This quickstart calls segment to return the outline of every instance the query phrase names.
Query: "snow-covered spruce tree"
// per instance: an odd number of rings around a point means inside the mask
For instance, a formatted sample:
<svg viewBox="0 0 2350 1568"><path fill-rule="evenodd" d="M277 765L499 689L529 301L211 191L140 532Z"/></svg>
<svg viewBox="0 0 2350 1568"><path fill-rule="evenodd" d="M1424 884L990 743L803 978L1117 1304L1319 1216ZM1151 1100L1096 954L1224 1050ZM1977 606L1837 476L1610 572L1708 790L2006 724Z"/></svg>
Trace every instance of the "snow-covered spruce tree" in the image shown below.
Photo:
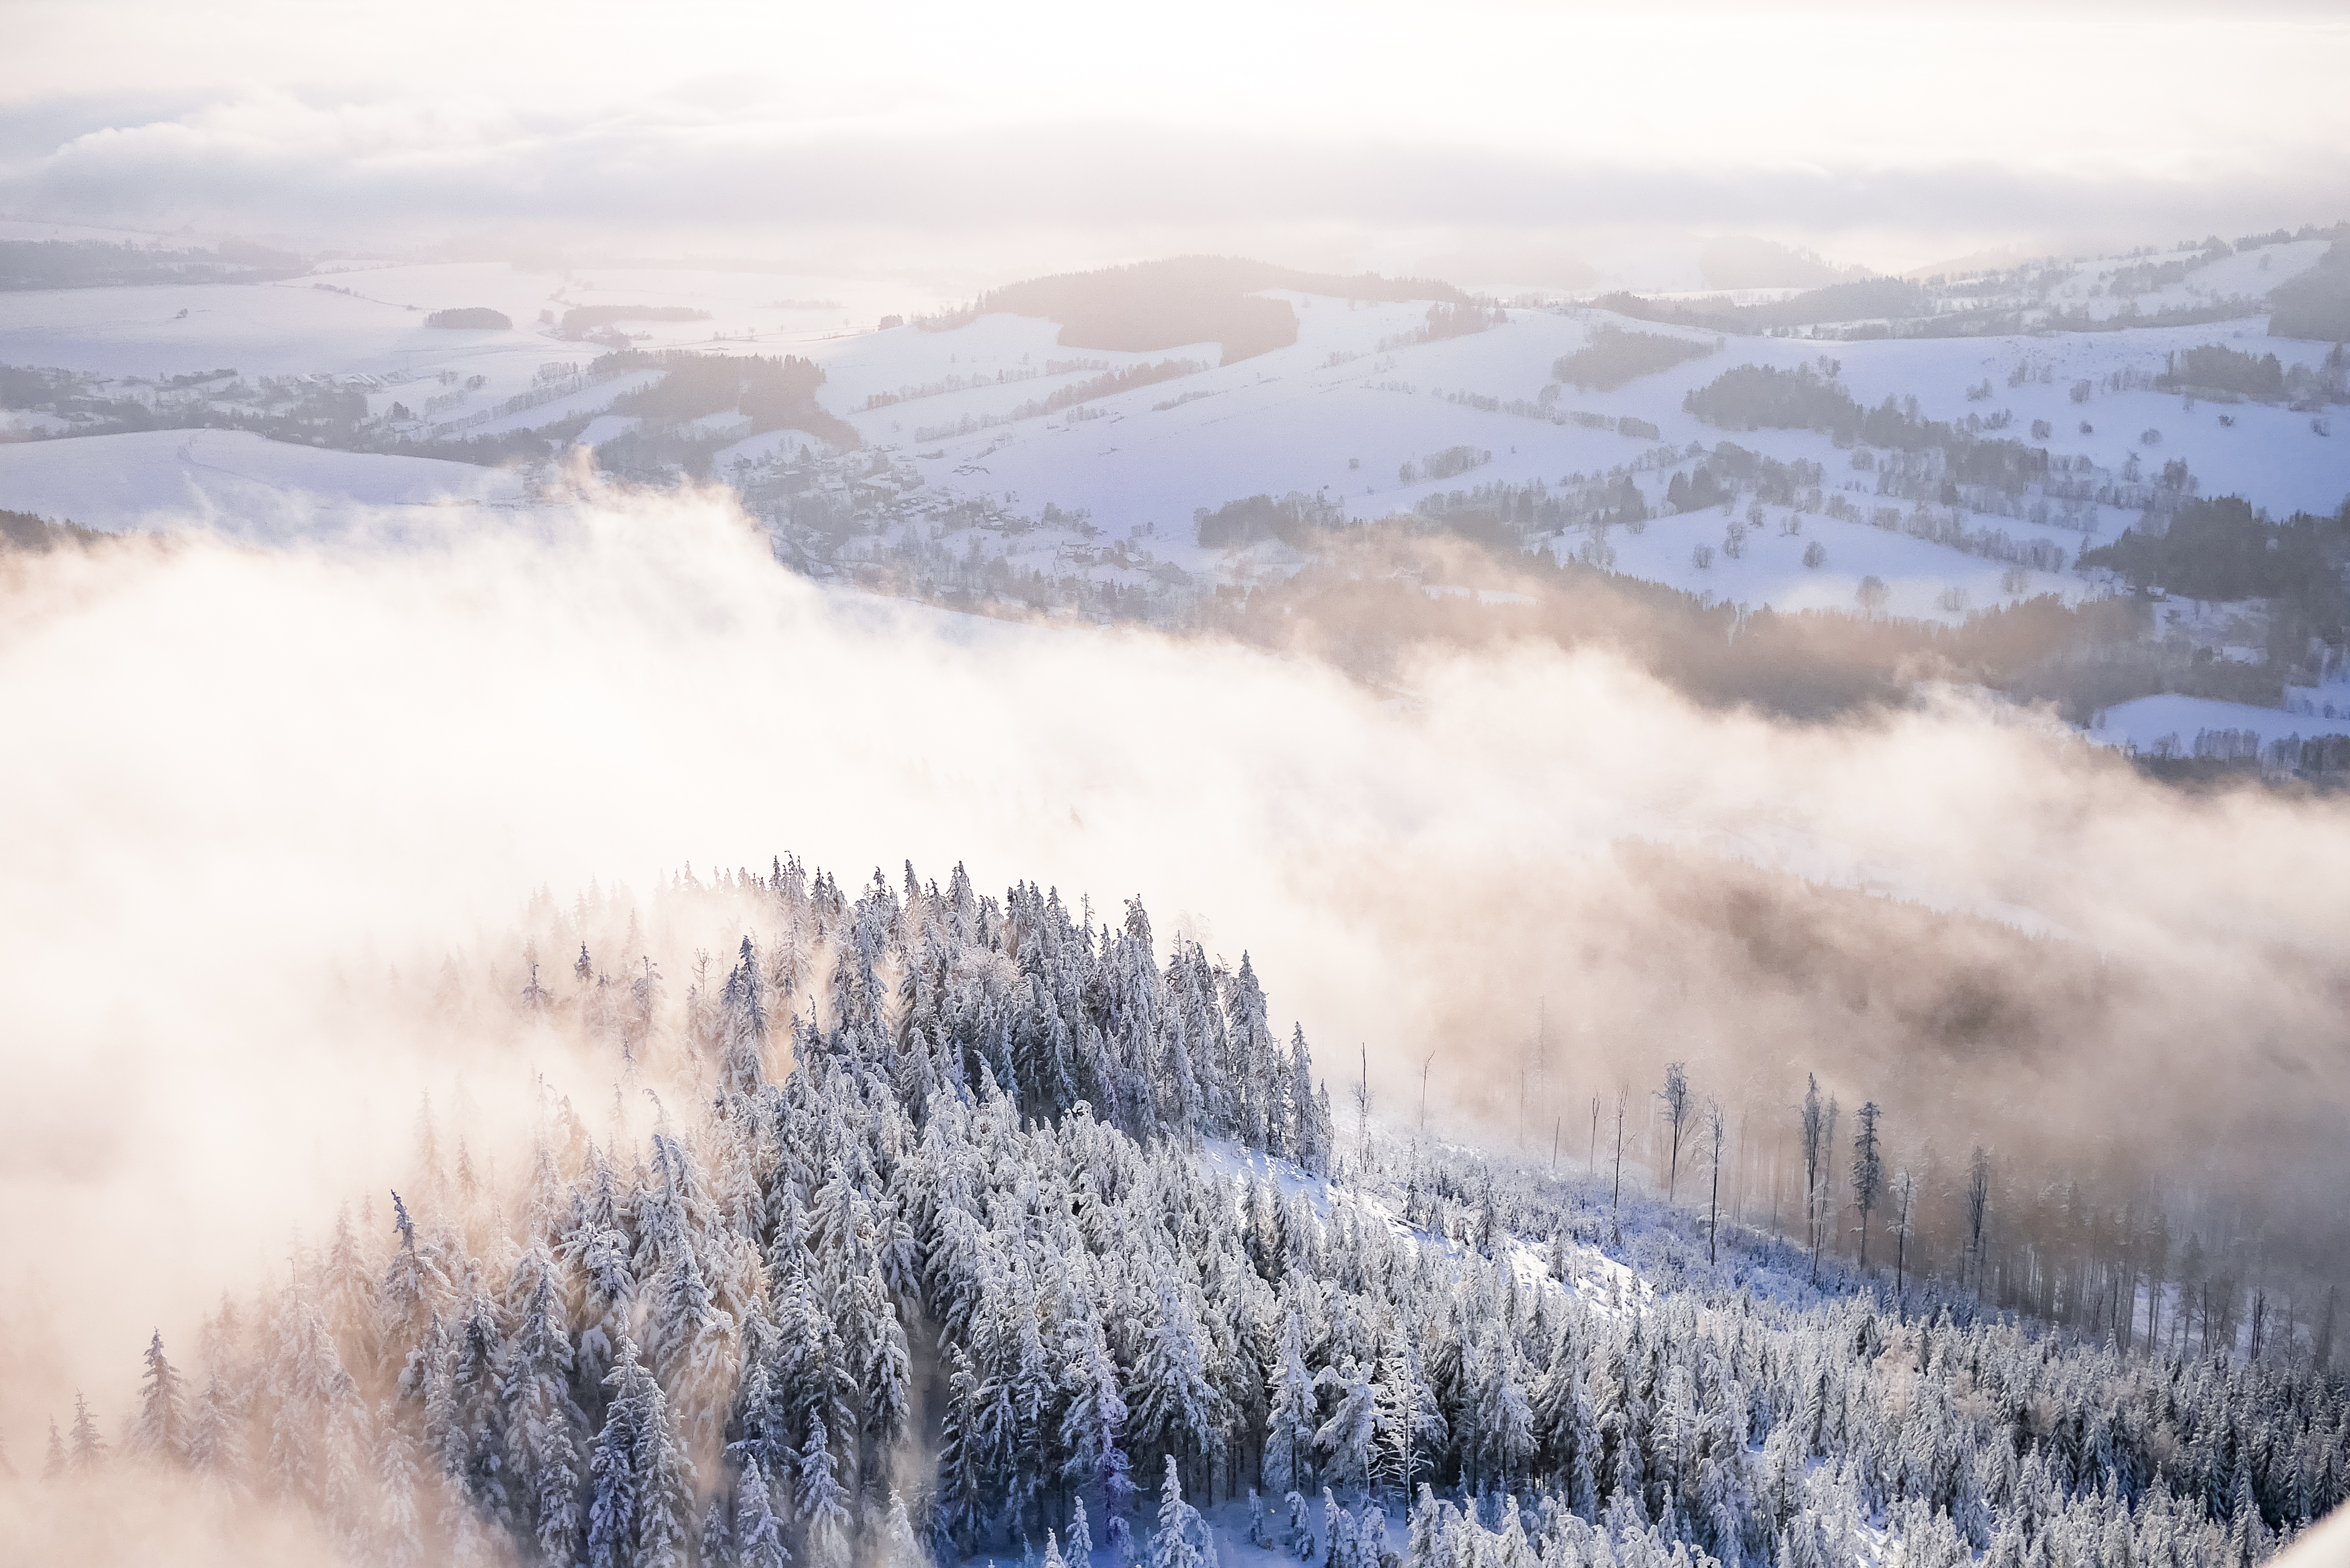
<svg viewBox="0 0 2350 1568"><path fill-rule="evenodd" d="M76 1413L65 1463L66 1472L78 1477L92 1477L106 1463L107 1446L100 1435L97 1420L81 1394L76 1394Z"/></svg>
<svg viewBox="0 0 2350 1568"><path fill-rule="evenodd" d="M1167 1455L1156 1526L1150 1543L1149 1568L1201 1568L1201 1554L1196 1536L1201 1523L1198 1511L1186 1501L1175 1456Z"/></svg>
<svg viewBox="0 0 2350 1568"><path fill-rule="evenodd" d="M1349 1355L1335 1366L1325 1367L1316 1380L1317 1388L1335 1407L1313 1438L1313 1449L1320 1460L1326 1484L1356 1492L1367 1487L1374 1473L1378 1408L1367 1368Z"/></svg>
<svg viewBox="0 0 2350 1568"><path fill-rule="evenodd" d="M503 1373L500 1394L513 1478L510 1483L533 1523L532 1537L547 1563L570 1562L581 1522L580 1501L584 1476L581 1449L587 1421L571 1391L576 1357L556 1292L555 1262L542 1242L529 1254L530 1293Z"/></svg>
<svg viewBox="0 0 2350 1568"><path fill-rule="evenodd" d="M807 1440L797 1460L795 1494L803 1529L804 1560L813 1568L847 1568L851 1519L845 1489L838 1483L829 1433L820 1418L811 1421Z"/></svg>
<svg viewBox="0 0 2350 1568"><path fill-rule="evenodd" d="M417 1494L422 1480L413 1444L396 1414L393 1405L388 1399L380 1410L377 1423L380 1434L376 1459L378 1501L372 1538L375 1548L370 1555L388 1568L412 1568L425 1559L426 1549Z"/></svg>
<svg viewBox="0 0 2350 1568"><path fill-rule="evenodd" d="M608 1380L614 1393L590 1462L591 1489L588 1512L588 1560L592 1568L681 1568L685 1562L692 1516L691 1477L668 1401L652 1374L639 1360L634 1341L624 1337Z"/></svg>
<svg viewBox="0 0 2350 1568"><path fill-rule="evenodd" d="M145 1357L146 1370L140 1392L137 1415L126 1449L134 1456L174 1466L186 1463L190 1438L182 1377L166 1358L160 1330L153 1334Z"/></svg>
<svg viewBox="0 0 2350 1568"><path fill-rule="evenodd" d="M910 1512L901 1495L894 1490L890 1492L889 1508L884 1520L881 1545L882 1568L920 1568L925 1560ZM1083 1514L1081 1502L1076 1516L1082 1525Z"/></svg>
<svg viewBox="0 0 2350 1568"><path fill-rule="evenodd" d="M791 1559L784 1542L784 1521L775 1511L767 1484L764 1466L755 1455L745 1461L736 1496L733 1530L733 1547L743 1568L779 1568Z"/></svg>
<svg viewBox="0 0 2350 1568"><path fill-rule="evenodd" d="M1085 1500L1087 1491L1096 1497L1114 1536L1127 1516L1134 1489L1123 1438L1128 1416L1118 1370L1089 1295L1075 1288L1080 1276L1073 1268L1071 1291L1064 1308L1064 1405L1058 1442L1066 1455L1060 1475L1073 1491L1072 1549L1082 1540L1085 1552L1091 1549Z"/></svg>
<svg viewBox="0 0 2350 1568"><path fill-rule="evenodd" d="M1312 1489L1315 1484L1311 1474L1319 1397L1315 1378L1306 1366L1302 1316L1294 1303L1283 1314L1279 1338L1268 1376L1270 1408L1265 1429L1262 1478L1266 1494L1276 1497Z"/></svg>
<svg viewBox="0 0 2350 1568"><path fill-rule="evenodd" d="M1447 1437L1444 1420L1436 1409L1433 1395L1422 1377L1413 1340L1399 1323L1390 1323L1382 1340L1376 1373L1376 1454L1371 1473L1376 1480L1408 1497L1419 1474L1428 1468L1428 1454Z"/></svg>

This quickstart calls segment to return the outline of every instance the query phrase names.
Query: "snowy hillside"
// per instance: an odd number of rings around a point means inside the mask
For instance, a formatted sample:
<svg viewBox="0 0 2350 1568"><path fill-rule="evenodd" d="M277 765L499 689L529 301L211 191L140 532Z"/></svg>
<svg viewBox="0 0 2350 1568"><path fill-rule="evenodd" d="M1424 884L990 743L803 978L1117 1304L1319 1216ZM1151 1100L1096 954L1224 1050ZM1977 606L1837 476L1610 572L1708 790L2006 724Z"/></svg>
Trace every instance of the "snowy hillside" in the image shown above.
<svg viewBox="0 0 2350 1568"><path fill-rule="evenodd" d="M1806 1096L1800 1177L1740 1199L1752 1155L1674 1066L1659 1094L1663 1125L1626 1181L1622 1098L1604 1146L1596 1102L1584 1170L1498 1158L1335 1112L1301 1031L1282 1037L1251 963L1231 968L1179 938L1162 963L1140 904L1107 927L1027 885L985 898L962 877L858 893L778 860L771 874L672 880L653 899L536 900L508 985L469 986L454 959L427 991L392 987L369 1004L469 1025L538 1059L573 1050L620 1088L608 1114L548 1098L530 1148L502 1167L429 1115L386 1213L369 1203L248 1299L244 1283L188 1345L154 1336L136 1397L86 1399L51 1437L41 1511L102 1537L120 1499L160 1491L197 1532L233 1497L343 1561L819 1565L1028 1560L1108 1568L1271 1562L1638 1565L1939 1563L2242 1564L2259 1560L2342 1497L2350 1419L2331 1359L2333 1322L2204 1262L2199 1240L2174 1269L2119 1243L2054 1255L1977 1151L1971 1199L1933 1215L1874 1103L1854 1112L1848 1160L1833 1097ZM628 946L648 929L743 932L718 971Z"/></svg>
<svg viewBox="0 0 2350 1568"><path fill-rule="evenodd" d="M247 431L198 430L96 436L78 441L0 443L0 493L8 495L10 509L75 521L99 530L166 532L196 525L261 543L333 535L359 523L391 523L406 509L455 504L515 506L522 502L526 483L515 472L432 459L351 452L274 441Z"/></svg>
<svg viewBox="0 0 2350 1568"><path fill-rule="evenodd" d="M2081 558L2213 498L2239 495L2272 517L2332 514L2350 498L2350 427L2335 433L2350 367L2331 345L2266 337L2261 294L2320 268L2333 238L2314 231L1949 278L1845 281L1815 290L1469 303L1448 285L1411 300L1382 282L1249 292L1247 320L1293 323L1264 337L1104 348L1101 326L949 308L936 295L882 281L712 269L335 262L275 282L0 291L0 506L112 530L265 509L255 537L301 530L286 497L319 497L317 527L340 530L354 508L522 498L529 483L481 472L491 464L545 475L580 449L632 481L729 483L794 567L960 606L1197 627L1230 595L1279 582L1317 557L1316 533L1392 522L1754 611L1825 611L1957 630L2002 606L2090 606L2141 583ZM2285 685L2322 688L2350 674L2321 610L2285 625L2252 598L2244 618L2280 628L2265 647L2151 622L2138 689L2056 695L2074 716L2147 691L2282 708ZM1767 371L1874 421L1862 434L1814 411L1723 413L1730 384ZM695 368L712 359L744 367L723 386Z"/></svg>

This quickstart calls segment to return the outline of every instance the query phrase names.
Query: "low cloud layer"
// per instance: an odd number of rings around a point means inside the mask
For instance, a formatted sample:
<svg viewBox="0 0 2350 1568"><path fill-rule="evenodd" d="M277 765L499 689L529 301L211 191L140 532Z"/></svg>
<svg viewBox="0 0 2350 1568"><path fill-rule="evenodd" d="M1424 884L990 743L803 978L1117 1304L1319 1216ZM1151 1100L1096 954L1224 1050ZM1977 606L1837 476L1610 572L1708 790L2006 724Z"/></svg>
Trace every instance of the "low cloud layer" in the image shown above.
<svg viewBox="0 0 2350 1568"><path fill-rule="evenodd" d="M2350 183L2350 160L2334 151L2206 182L2189 173L2020 169L1976 160L1931 164L1692 164L1375 141L1347 142L1107 121L991 129L941 143L883 130L754 133L707 146L691 129L632 122L504 128L461 150L400 143L396 127L352 127L349 116L276 107L260 117L281 122L266 136L246 134L242 109L79 135L0 183L6 207L93 223L204 225L397 245L469 234L523 251L569 246L655 254L746 250L854 270L864 257L907 268L951 256L961 268L1049 268L1058 257L1228 249L1352 265L1357 257L1447 246L1468 267L1524 270L1529 249L1621 269L1664 235L1768 229L1848 253L1929 255L1968 246L2225 231L2330 218L2324 194Z"/></svg>
<svg viewBox="0 0 2350 1568"><path fill-rule="evenodd" d="M794 256L834 265L1002 274L1141 254L1239 249L1316 265L1401 265L1435 254L1525 268L1532 252L1652 269L1659 239L1753 231L1887 268L1981 248L2236 233L2335 218L2350 124L2334 84L2350 57L2350 34L2320 12L2268 6L2216 29L2189 15L2072 5L2012 16L1871 15L1836 6L1762 16L1321 11L1309 7L1189 16L1183 27L1105 29L1097 16L1035 14L1023 25L918 5L893 25L686 6L545 17L427 5L364 61L309 49L314 26L136 5L26 8L21 73L0 99L0 210L63 222L261 230L324 244L420 244L464 234L511 245Z"/></svg>
<svg viewBox="0 0 2350 1568"><path fill-rule="evenodd" d="M76 1381L120 1396L149 1329L279 1269L293 1227L316 1236L340 1198L385 1184L427 1089L491 1129L527 1121L539 1073L566 1085L575 1066L484 1050L367 1007L380 978L500 949L523 898L797 854L852 882L905 861L941 881L960 859L983 888L1029 877L1110 912L1129 894L1233 961L1250 950L1280 1019L1301 1018L1334 1073L1364 1044L1383 1116L1411 1119L1426 1056L1439 1124L1509 1134L1538 1007L1555 1057L1541 1104L1558 1116L1684 1057L1702 1085L1767 1125L1815 1068L1851 1099L1879 1097L1902 1158L1980 1139L2131 1181L2266 1190L2292 1250L2324 1258L2341 1240L2312 1228L2344 1179L2341 1004L2350 994L2350 833L2337 806L2251 796L2193 802L2149 786L2037 722L1952 704L1832 730L1701 713L1607 657L1537 649L1418 666L1400 707L1315 663L1144 634L1008 626L816 588L780 570L723 498L642 499L597 492L537 532L484 532L400 552L263 553L201 542L43 560L0 589L0 731L32 765L1 774L0 981L9 998L0 1197L11 1215L26 1400ZM43 1409L0 1409L20 1453Z"/></svg>

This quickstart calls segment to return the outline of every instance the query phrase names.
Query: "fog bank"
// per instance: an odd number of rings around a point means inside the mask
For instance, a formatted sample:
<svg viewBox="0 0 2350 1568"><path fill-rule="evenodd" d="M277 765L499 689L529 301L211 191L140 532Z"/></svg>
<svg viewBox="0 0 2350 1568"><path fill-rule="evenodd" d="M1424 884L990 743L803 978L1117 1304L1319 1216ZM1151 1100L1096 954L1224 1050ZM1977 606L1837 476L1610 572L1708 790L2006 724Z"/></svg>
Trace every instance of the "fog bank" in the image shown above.
<svg viewBox="0 0 2350 1568"><path fill-rule="evenodd" d="M1555 1057L1544 1101L1559 1114L1681 1057L1707 1091L1773 1116L1813 1068L1848 1096L1886 1102L1888 1139L2076 1151L2085 1165L2265 1180L2282 1216L2321 1215L2344 1179L2342 1002L2350 990L2350 830L2338 805L2168 794L2033 719L1948 701L1859 727L1804 729L1700 711L1607 657L1537 649L1418 664L1396 703L1315 663L1139 632L1011 626L818 587L777 568L729 499L589 492L536 532L485 528L419 547L265 553L210 542L40 558L0 584L0 725L21 765L0 772L0 982L9 999L0 1162L21 1346L0 1420L22 1462L62 1389L120 1407L149 1330L282 1269L288 1238L397 1171L424 1090L496 1141L531 1116L537 1072L584 1096L604 1091L594 1064L520 1055L367 1007L381 979L497 950L534 888L553 895L796 854L852 883L905 862L941 882L960 860L983 890L1030 878L1113 914L1128 895L1233 961L1251 952L1280 1028L1299 1018L1334 1077L1367 1045L1380 1115L1412 1119L1425 1057L1438 1124L1511 1137L1538 1005Z"/></svg>

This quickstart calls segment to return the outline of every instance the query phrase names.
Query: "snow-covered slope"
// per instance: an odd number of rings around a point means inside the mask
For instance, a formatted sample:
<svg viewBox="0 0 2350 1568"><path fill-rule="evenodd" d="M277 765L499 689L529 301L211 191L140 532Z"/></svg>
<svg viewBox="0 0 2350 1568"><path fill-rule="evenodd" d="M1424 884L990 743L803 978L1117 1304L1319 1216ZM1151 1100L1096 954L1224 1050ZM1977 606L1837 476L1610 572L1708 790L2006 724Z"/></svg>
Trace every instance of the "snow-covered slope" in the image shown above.
<svg viewBox="0 0 2350 1568"><path fill-rule="evenodd" d="M353 453L274 441L244 431L175 431L0 445L0 505L106 531L155 530L198 526L262 542L337 532L363 518L395 521L400 510L458 504L517 504L526 489L521 476L507 471L423 458Z"/></svg>
<svg viewBox="0 0 2350 1568"><path fill-rule="evenodd" d="M925 430L1020 401L1012 392L908 402L867 414L828 397L874 444L917 449L921 472L946 495L1001 494L1087 509L1116 533L1155 520L1164 529L1204 507L1258 492L1326 492L1357 517L1384 516L1454 485L1449 481L1400 482L1400 464L1463 443L1493 452L1473 481L1515 483L1602 472L1645 454L1643 440L1450 401L1455 393L1533 405L1549 381L1549 366L1603 325L1671 332L1597 313L1518 312L1481 334L1379 351L1378 341L1409 331L1417 313L1409 306L1347 307L1347 302L1291 297L1302 307L1296 346L1088 404L1083 424L1041 416L1000 431L925 439ZM2261 405L2182 407L2180 399L2147 391L2100 392L2072 401L2073 382L2161 370L2172 351L2251 332L2241 326L2012 339L1923 339L1833 345L1770 338L1731 338L1721 350L1607 393L1564 391L1558 409L1645 420L1675 446L1725 439L1777 458L1843 462L1827 437L1806 431L1723 432L1682 411L1683 397L1738 363L1793 368L1830 354L1860 402L1914 396L1926 418L1946 421L2007 410L2020 437L2037 418L2056 428L2040 445L2116 470L2130 460L2184 458L2210 493L2246 493L2276 510L2334 508L2350 493L2350 448L2313 431L2308 415ZM907 330L894 374L907 381L942 378L962 363L996 364L1002 340L1043 337L1050 327L1003 319L932 336ZM2258 349L2295 364L2322 360L2324 347L2257 339ZM1970 404L1964 390L1987 379L1998 389L1988 401ZM2009 389L2003 382L2022 366L2050 378ZM987 457L985 480L955 472L982 452Z"/></svg>
<svg viewBox="0 0 2350 1568"><path fill-rule="evenodd" d="M2149 696L2117 704L2097 714L2085 734L2098 745L2127 746L2142 753L2165 757L2249 757L2282 739L2311 740L2350 733L2350 687L2333 687L2320 692L2306 688L2294 703L2282 710L2171 693Z"/></svg>
<svg viewBox="0 0 2350 1568"><path fill-rule="evenodd" d="M2179 351L2219 343L2324 379L2326 346L2269 338L2258 314L2197 324L1992 337L1725 336L1556 301L1437 321L1427 302L1370 303L1276 289L1298 325L1295 343L1229 364L1214 341L1133 352L1067 347L1051 320L991 314L948 331L877 323L941 305L936 294L889 281L665 265L537 271L495 264L350 264L275 284L0 293L0 364L80 373L79 407L142 405L157 424L192 420L231 390L265 414L309 398L363 398L371 440L500 441L485 456L628 437L639 477L660 477L661 441L742 493L791 560L936 587L946 560L1167 603L1293 571L1305 557L1280 544L1202 547L1193 515L1248 496L1297 496L1321 523L1477 509L1481 486L1611 498L1548 527L1513 526L1530 547L1750 607L1853 608L1865 585L1884 614L1955 623L1975 610L2050 593L2070 602L2110 588L2071 569L2079 554L2137 524L2159 476L2184 471L2172 493L2239 494L2275 514L2334 511L2350 493L2350 430L2329 406L2196 399L2151 389ZM222 434L0 447L0 504L111 527L227 512L279 491L409 503L426 494L504 495L497 483L380 460L258 458ZM2065 483L2000 497L1890 496L1874 459L1814 430L1723 430L1685 410L1688 395L1743 365L1825 369L1866 408L1891 400L1927 421L2045 451ZM660 372L588 373L592 360L619 340L638 348L808 358L827 374L816 400L864 443L853 452L722 414L661 423L613 409ZM2123 255L2076 265L2034 297L2049 309L2223 307L2314 265L2327 241L2303 238L2235 252ZM1616 329L1680 338L1709 351L1603 391L1554 380L1554 362ZM1806 472L1804 483L1675 514L1666 498L1725 443ZM0 436L36 437L109 426L55 404L0 414ZM560 335L568 310L651 307L690 318L607 321L600 343ZM425 327L430 311L467 305L504 311L510 330ZM194 378L234 368L237 386ZM1619 524L1627 498L1649 517Z"/></svg>
<svg viewBox="0 0 2350 1568"><path fill-rule="evenodd" d="M480 1063L563 1060L617 1086L594 1132L563 1098L488 1158L466 1096L450 1129L422 1113L414 1155L384 1173L393 1201L271 1270L255 1311L230 1297L196 1335L153 1334L135 1396L130 1354L54 1450L69 1484L9 1488L0 1504L73 1536L182 1474L256 1500L224 1533L283 1520L332 1533L350 1562L682 1562L733 1568L1039 1562L1045 1568L1270 1568L1276 1561L1407 1568L1709 1568L1773 1560L1816 1568L2095 1562L2102 1568L2243 1568L2342 1500L2348 1418L2313 1293L2241 1284L2190 1249L2147 1249L2137 1228L2079 1226L2080 1201L2027 1210L2003 1167L1997 1232L1929 1222L1873 1101L1858 1111L1847 1199L1833 1131L1824 1177L1783 1208L1774 1130L1763 1162L1718 1114L1701 1125L1678 1063L1659 1095L1673 1125L1625 1175L1623 1138L1578 1170L1333 1117L1302 1031L1283 1043L1256 978L1179 940L1161 967L1140 904L1112 930L1036 892L877 878L858 898L777 857L772 873L671 879L653 896L540 897L498 950L581 954L513 991L476 950L427 982L346 984L351 1004L463 1039ZM691 927L733 958L721 1002L663 996L650 954L634 988L597 974L591 949ZM2040 1289L2049 1231L2070 1242L2063 1295ZM1771 1206L1739 1202L1739 1175L1769 1169ZM129 1441L104 1465L97 1430L120 1410ZM926 977L900 1004L874 972Z"/></svg>

